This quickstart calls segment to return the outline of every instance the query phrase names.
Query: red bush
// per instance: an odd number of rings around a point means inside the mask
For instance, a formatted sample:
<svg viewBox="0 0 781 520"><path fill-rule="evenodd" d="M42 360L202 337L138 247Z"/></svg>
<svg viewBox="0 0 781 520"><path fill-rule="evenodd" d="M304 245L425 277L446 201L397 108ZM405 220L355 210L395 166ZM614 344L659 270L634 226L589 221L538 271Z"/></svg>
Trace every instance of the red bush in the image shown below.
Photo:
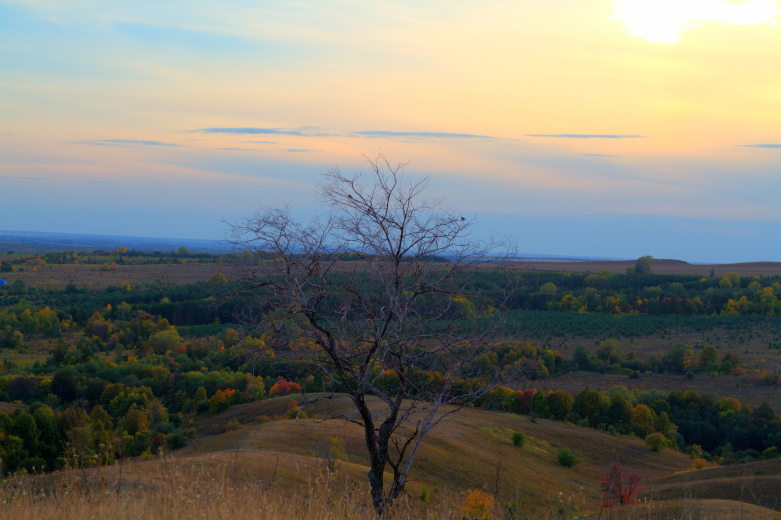
<svg viewBox="0 0 781 520"><path fill-rule="evenodd" d="M300 390L301 387L298 383L290 382L284 379L280 379L270 388L269 394L271 397L278 396L284 396L288 395L292 392L296 392Z"/></svg>

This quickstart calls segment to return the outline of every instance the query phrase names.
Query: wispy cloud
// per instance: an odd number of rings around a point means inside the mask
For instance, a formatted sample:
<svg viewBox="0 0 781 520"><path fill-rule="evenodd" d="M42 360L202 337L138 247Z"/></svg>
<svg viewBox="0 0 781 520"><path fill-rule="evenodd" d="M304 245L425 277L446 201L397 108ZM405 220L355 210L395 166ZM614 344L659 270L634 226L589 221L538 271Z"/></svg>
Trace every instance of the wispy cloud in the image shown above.
<svg viewBox="0 0 781 520"><path fill-rule="evenodd" d="M229 147L222 147L220 148L213 148L216 150L230 151L251 152L256 152L259 150L241 148Z"/></svg>
<svg viewBox="0 0 781 520"><path fill-rule="evenodd" d="M751 144L749 145L736 145L739 146L743 147L762 148L781 148L781 144Z"/></svg>
<svg viewBox="0 0 781 520"><path fill-rule="evenodd" d="M106 181L94 180L90 180L85 182L88 182L86 183L99 184L110 184L114 182L110 181Z"/></svg>
<svg viewBox="0 0 781 520"><path fill-rule="evenodd" d="M304 127L287 129L283 128L239 127L214 127L200 129L194 131L209 134L226 134L249 135L281 135L304 136L328 136L339 135L318 127Z"/></svg>
<svg viewBox="0 0 781 520"><path fill-rule="evenodd" d="M263 144L279 144L278 142L266 141L241 141L241 143Z"/></svg>
<svg viewBox="0 0 781 520"><path fill-rule="evenodd" d="M150 146L175 147L181 147L182 145L157 141L120 139L105 139L101 140L93 140L69 142L66 144L85 144L101 146L133 146L137 145Z"/></svg>
<svg viewBox="0 0 781 520"><path fill-rule="evenodd" d="M363 137L375 138L382 137L402 137L425 138L469 138L492 139L498 139L491 136L472 134L437 132L394 131L360 131L353 134Z"/></svg>
<svg viewBox="0 0 781 520"><path fill-rule="evenodd" d="M496 137L476 134L440 132L404 131L385 131L381 130L346 132L340 132L318 127L281 128L261 127L213 127L196 130L194 131L207 134L261 135L286 135L302 137L348 137L371 138L397 138L430 139L466 138L487 139L502 139ZM244 141L262 144L278 144L268 141Z"/></svg>
<svg viewBox="0 0 781 520"><path fill-rule="evenodd" d="M603 139L615 139L638 138L646 138L646 136L640 135L614 134L528 134L527 137L540 137L563 138L586 139L600 138Z"/></svg>
<svg viewBox="0 0 781 520"><path fill-rule="evenodd" d="M584 153L583 156L598 157L616 158L623 157L619 155L597 154L589 153L588 153Z"/></svg>
<svg viewBox="0 0 781 520"><path fill-rule="evenodd" d="M288 148L290 149L285 149L282 151L291 152L319 152L323 150L320 150L307 149L295 148Z"/></svg>
<svg viewBox="0 0 781 520"><path fill-rule="evenodd" d="M0 132L0 137L17 137L21 136L19 134L15 134L11 132Z"/></svg>

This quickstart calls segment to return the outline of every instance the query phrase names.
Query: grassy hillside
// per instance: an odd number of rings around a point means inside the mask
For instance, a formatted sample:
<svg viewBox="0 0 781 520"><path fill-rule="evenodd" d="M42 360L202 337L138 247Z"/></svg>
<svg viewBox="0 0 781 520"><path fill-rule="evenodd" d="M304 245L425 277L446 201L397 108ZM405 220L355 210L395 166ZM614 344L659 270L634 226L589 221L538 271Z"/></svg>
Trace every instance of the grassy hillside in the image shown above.
<svg viewBox="0 0 781 520"><path fill-rule="evenodd" d="M781 459L772 460L712 468L672 475L652 481L647 489L659 500L693 499L720 499L744 502L781 511Z"/></svg>
<svg viewBox="0 0 781 520"><path fill-rule="evenodd" d="M408 490L410 495L400 509L414 516L425 513L432 518L450 518L469 489L480 489L498 497L497 512L506 515L508 502L517 502L522 518L558 518L599 512L599 484L606 467L616 459L645 478L646 486L641 506L611 509L609 518L781 518L772 508L779 508L781 460L687 472L692 460L680 453L668 450L658 454L647 449L641 440L618 437L589 428L468 407L444 420L419 453ZM350 402L344 398L321 401L305 408L310 418L298 421L284 417L292 396L235 406L225 413L197 416L192 425L200 436L189 448L147 460L138 459L98 470L61 472L34 479L32 487L58 493L60 502L66 498L63 491L101 490L114 501L127 497L129 511L146 501L148 510L189 507L204 493L221 499L231 494L257 502L254 509L271 508L267 518L325 518L339 510L343 518L370 518L363 510L368 504L365 452L361 429L341 419L323 420L336 415L354 416ZM328 477L323 459L327 436L338 436L346 442L348 460L335 476ZM229 502L209 502L215 518L250 518L252 512ZM569 448L582 458L581 464L567 469L555 461L560 448ZM21 516L8 516L9 510L0 507L0 518L48 518L43 503L25 506L38 509ZM91 518L107 505L95 502L93 510L74 505L67 518ZM512 432L523 432L528 438L522 449L511 443ZM291 502L308 509L280 513L280 505ZM329 511L311 516L313 510L332 501ZM165 498L179 494L182 504Z"/></svg>
<svg viewBox="0 0 781 520"><path fill-rule="evenodd" d="M655 453L648 450L641 441L612 436L593 429L544 420L531 421L526 417L477 409L466 409L449 417L431 434L419 455L413 472L410 493L418 497L425 487L431 495L461 495L468 489L483 489L492 494L499 488L500 503L516 500L527 511L541 511L561 497L592 509L598 506L599 483L605 467L616 459L647 478L655 478L686 469L691 463L687 456L671 451ZM354 413L348 400L343 398L319 402L307 408L307 413L314 418L298 421L287 419L256 423L258 417L271 417L284 413L292 396L237 406L222 414L199 417L194 425L203 437L193 445L177 453L177 457L205 460L229 459L238 450L238 459L243 461L240 473L253 474L252 467L267 466L280 456L280 466L301 468L300 474L323 467L322 456L325 439L329 436L339 436L346 442L349 462L344 471L364 486L366 460L362 429L343 420L321 421L327 417L341 415L352 417ZM556 463L556 454L562 448L569 448L581 457L583 463L573 468L566 468ZM521 449L511 443L512 432L526 433L528 443ZM246 424L241 430L222 433L231 420ZM286 480L292 477L282 470L277 478Z"/></svg>

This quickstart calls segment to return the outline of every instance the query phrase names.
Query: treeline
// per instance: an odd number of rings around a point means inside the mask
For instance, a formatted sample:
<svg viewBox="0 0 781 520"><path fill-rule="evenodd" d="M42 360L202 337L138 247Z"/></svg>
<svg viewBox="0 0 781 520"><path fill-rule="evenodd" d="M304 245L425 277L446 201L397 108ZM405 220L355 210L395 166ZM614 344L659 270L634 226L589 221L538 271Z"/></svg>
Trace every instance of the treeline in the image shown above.
<svg viewBox="0 0 781 520"><path fill-rule="evenodd" d="M228 253L217 254L189 252L186 247L180 247L178 251L165 252L159 251L150 252L131 250L121 247L114 251L96 250L92 252L64 251L58 252L49 252L35 255L20 253L3 254L4 259L0 264L0 273L41 269L50 264L97 264L112 263L120 265L130 263L157 264L190 263L217 263L230 264L234 262L236 255Z"/></svg>
<svg viewBox="0 0 781 520"><path fill-rule="evenodd" d="M741 375L745 373L738 356L730 351L720 356L718 350L713 345L703 345L696 354L696 349L681 343L673 346L665 353L653 353L645 359L639 359L633 351L625 352L617 340L607 339L600 343L595 355L591 355L588 349L582 345L576 346L572 356L573 368L601 372L628 373L632 379L640 378L641 374L650 375L655 373L674 374L684 374L690 379L700 372L710 375L729 374ZM769 371L761 372L762 383L769 385L776 384L779 378L777 372Z"/></svg>
<svg viewBox="0 0 781 520"><path fill-rule="evenodd" d="M0 273L42 269L49 265L62 265L89 264L115 266L119 267L124 264L169 264L192 263L227 264L237 263L256 265L262 261L274 258L270 253L257 252L238 254L225 252L217 254L189 252L186 247L182 246L176 251L169 252L128 250L127 248L121 247L114 251L96 250L92 252L65 251L55 252L48 252L34 255L22 253L8 253L2 255L5 259L0 262ZM336 260L348 262L360 260L359 255L340 255L336 257L324 254L323 260ZM423 261L448 262L445 257L422 257Z"/></svg>
<svg viewBox="0 0 781 520"><path fill-rule="evenodd" d="M597 273L557 273L541 272L523 273L519 275L519 286L506 303L509 309L563 311L585 313L675 315L705 316L710 315L742 315L781 316L781 277L741 277L736 273L728 273L720 278L682 275L632 274L613 275L607 270ZM476 277L474 288L490 287L496 283L497 274L485 273ZM499 296L495 294L488 299L497 300Z"/></svg>
<svg viewBox="0 0 781 520"><path fill-rule="evenodd" d="M5 306L0 313L14 313L19 306L39 309L46 307L56 309L61 319L69 319L80 325L84 324L94 312L100 311L110 305L115 307L123 303L132 306L133 310L141 310L165 317L173 324L181 326L201 325L211 323L216 320L231 321L235 309L242 305L241 301L230 302L217 306L212 304L213 295L217 290L214 285L221 282L200 282L192 284L174 285L158 284L141 288L133 288L127 283L120 286L110 286L102 291L90 291L76 287L72 282L63 290L50 291L27 287L22 279L16 279L10 290L0 291L0 304Z"/></svg>
<svg viewBox="0 0 781 520"><path fill-rule="evenodd" d="M218 329L218 334L204 337L184 337L165 318L134 309L127 302L93 313L83 326L65 318L59 325L70 332L64 335L45 362L38 361L25 369L5 360L0 373L0 400L27 407L9 415L0 414L0 450L4 472L53 470L68 465L108 464L122 457L151 455L162 449L177 449L186 445L195 432L188 427L190 414L222 412L233 405L306 389L309 393L338 390L310 367L278 356L266 346L262 335L250 335L230 327ZM555 373L566 363L559 353L524 342L498 343L465 372L452 391L467 393L483 384L495 371L522 367L538 378ZM419 364L412 375L420 384L414 386L424 395L425 389L437 387L443 377L436 364ZM7 316L22 316L22 321L45 322L57 313L46 308L35 311L23 303L7 311ZM395 374L379 374L378 384L393 394Z"/></svg>
<svg viewBox="0 0 781 520"><path fill-rule="evenodd" d="M636 436L645 440L648 447L656 451L668 448L684 451L693 457L716 461L722 464L747 462L778 457L781 453L781 421L766 401L753 409L733 398L721 398L715 393L698 393L694 391L673 391L668 393L657 390L640 391L622 386L615 386L606 391L586 389L574 395L564 390L513 390L503 387L495 389L477 404L487 408L563 421L608 431L615 434Z"/></svg>

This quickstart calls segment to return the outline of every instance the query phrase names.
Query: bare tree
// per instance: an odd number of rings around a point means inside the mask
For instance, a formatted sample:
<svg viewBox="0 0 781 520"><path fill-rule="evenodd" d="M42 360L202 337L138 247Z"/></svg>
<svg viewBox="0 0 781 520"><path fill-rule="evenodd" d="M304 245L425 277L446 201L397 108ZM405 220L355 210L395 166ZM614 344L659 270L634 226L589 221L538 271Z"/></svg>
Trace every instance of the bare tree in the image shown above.
<svg viewBox="0 0 781 520"><path fill-rule="evenodd" d="M413 182L402 173L403 165L392 167L382 154L371 165L371 175L344 176L337 168L330 171L318 189L319 198L332 209L329 214L305 224L294 221L288 208L265 209L239 223L230 225L229 239L243 260L238 263L227 299L244 299L242 319L265 332L276 355L310 365L329 383L334 395L346 395L352 400L358 415L341 417L363 428L371 466L368 475L374 509L381 517L403 492L413 461L427 434L445 417L517 375L495 371L476 380L475 362L483 355L502 326L501 314L492 308L480 312L468 298L471 278L502 266L495 254L499 242L469 239L468 230L473 222L446 208L440 200L421 200L428 181ZM389 465L394 479L386 488L383 473ZM503 280L512 280L513 272L505 270ZM307 404L322 397L307 398Z"/></svg>

